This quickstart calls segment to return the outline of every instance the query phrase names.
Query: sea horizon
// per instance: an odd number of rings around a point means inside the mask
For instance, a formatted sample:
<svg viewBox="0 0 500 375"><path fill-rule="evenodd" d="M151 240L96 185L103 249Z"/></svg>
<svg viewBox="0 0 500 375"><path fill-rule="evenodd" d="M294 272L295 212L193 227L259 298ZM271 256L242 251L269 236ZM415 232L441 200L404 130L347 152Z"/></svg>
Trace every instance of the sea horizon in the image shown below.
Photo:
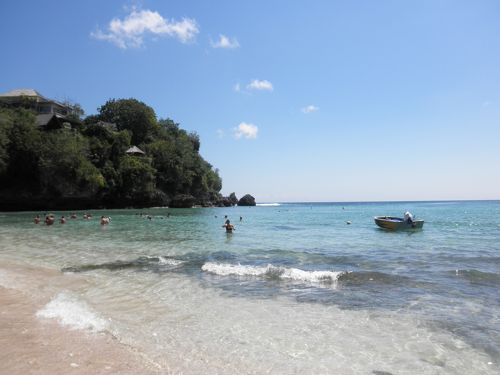
<svg viewBox="0 0 500 375"><path fill-rule="evenodd" d="M464 202L499 202L500 199L442 199L438 200L388 200L348 201L278 201L256 201L256 206L279 204L281 205L286 204L294 205L305 204L326 205L330 204L335 205L361 204L408 203L451 203L455 202L459 203ZM109 208L96 208L60 209L35 209L12 211L0 211L0 213L31 212L75 212L117 210L137 210L160 209L166 209L166 208L175 210L177 209L182 210L186 208L180 208L165 206L153 206L149 207L145 207ZM199 208L208 209L219 208L223 209L229 207L213 206L204 207L196 205L189 208ZM253 207L251 206L241 206L244 207ZM237 208L237 205L232 206Z"/></svg>

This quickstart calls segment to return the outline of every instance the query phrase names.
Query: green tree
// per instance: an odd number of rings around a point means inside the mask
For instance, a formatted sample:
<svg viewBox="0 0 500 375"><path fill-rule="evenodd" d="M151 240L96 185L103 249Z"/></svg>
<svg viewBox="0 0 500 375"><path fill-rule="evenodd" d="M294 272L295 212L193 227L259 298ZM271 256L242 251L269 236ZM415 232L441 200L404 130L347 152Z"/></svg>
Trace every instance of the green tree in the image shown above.
<svg viewBox="0 0 500 375"><path fill-rule="evenodd" d="M95 195L97 191L105 186L105 182L104 178L100 172L88 159L89 152L87 139L78 133L66 130L60 130L58 131L46 132L42 134L43 144L39 166L42 192L50 196L61 197L84 196L91 196Z"/></svg>
<svg viewBox="0 0 500 375"><path fill-rule="evenodd" d="M13 122L12 115L9 110L3 109L0 108L0 181L2 177L6 172L9 162L9 152L8 148L10 141L9 136L10 132Z"/></svg>
<svg viewBox="0 0 500 375"><path fill-rule="evenodd" d="M84 110L83 109L80 104L72 100L68 99L66 99L61 103L70 109L70 113L67 117L71 119L72 120L79 122L81 121L85 114Z"/></svg>
<svg viewBox="0 0 500 375"><path fill-rule="evenodd" d="M98 109L99 113L98 118L103 121L117 124L118 130L129 130L132 134L132 144L139 145L144 142L151 142L153 136L158 133L159 127L155 113L153 109L142 102L135 99L118 99L120 100L111 99Z"/></svg>
<svg viewBox="0 0 500 375"><path fill-rule="evenodd" d="M18 108L14 110L10 110L10 117L11 124L8 134L9 139L7 147L9 158L7 169L5 186L20 188L24 190L37 191L39 186L39 170L38 165L42 144L40 132L35 125L35 115L29 110Z"/></svg>
<svg viewBox="0 0 500 375"><path fill-rule="evenodd" d="M155 194L155 175L156 171L149 163L148 159L139 157L126 155L121 160L118 172L120 179L119 195L125 200L144 204L151 202Z"/></svg>

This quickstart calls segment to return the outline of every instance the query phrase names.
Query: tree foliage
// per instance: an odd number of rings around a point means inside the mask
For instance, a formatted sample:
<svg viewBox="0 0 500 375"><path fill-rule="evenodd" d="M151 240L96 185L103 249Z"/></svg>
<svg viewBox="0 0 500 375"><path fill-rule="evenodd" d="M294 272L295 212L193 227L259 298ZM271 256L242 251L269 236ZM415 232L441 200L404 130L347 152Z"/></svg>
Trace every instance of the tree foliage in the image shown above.
<svg viewBox="0 0 500 375"><path fill-rule="evenodd" d="M199 153L201 142L198 134L187 132L171 119L158 119L152 108L135 99L111 99L98 109L98 113L82 119L83 112L78 104L72 104L76 115L84 124L74 129L42 130L36 127L34 113L29 109L19 108L0 108L0 197L12 202L21 197L26 208L30 208L30 201L46 202L48 206L56 206L65 201L71 202L71 208L78 208L78 198L87 205L115 207L163 205L181 206L195 204L219 204L222 182L218 173ZM146 152L144 156L127 155L126 150L134 144Z"/></svg>
<svg viewBox="0 0 500 375"><path fill-rule="evenodd" d="M158 125L155 112L152 108L141 102L135 99L123 99L119 100L111 99L98 109L99 112L98 119L103 121L116 124L118 130L127 130L131 132L133 144L140 144L144 142L150 142L158 130Z"/></svg>

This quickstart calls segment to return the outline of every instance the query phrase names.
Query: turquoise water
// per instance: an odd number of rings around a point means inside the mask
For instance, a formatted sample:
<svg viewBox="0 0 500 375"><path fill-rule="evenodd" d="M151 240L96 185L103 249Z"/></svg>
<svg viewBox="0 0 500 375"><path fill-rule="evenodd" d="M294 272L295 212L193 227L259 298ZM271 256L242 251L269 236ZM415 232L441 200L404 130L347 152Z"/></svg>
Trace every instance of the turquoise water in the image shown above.
<svg viewBox="0 0 500 375"><path fill-rule="evenodd" d="M75 315L74 303L83 304L99 322L109 321L105 326L89 323L88 329L106 330L146 354L150 359L178 373L233 373L245 368L244 373L331 373L337 371L357 373L500 373L500 201L479 201L472 202L320 203L296 203L254 207L91 211L95 218L86 222L81 218L49 227L32 223L33 213L4 213L0 215L0 260L61 270L70 278L76 275L86 280L85 286L57 290L53 295L55 316ZM426 222L422 231L388 232L375 226L373 215L401 216L407 210ZM226 215L237 228L233 234L226 234L222 227ZM101 228L97 219L103 214L111 216L111 225ZM3 285L10 283L8 273L3 276Z"/></svg>

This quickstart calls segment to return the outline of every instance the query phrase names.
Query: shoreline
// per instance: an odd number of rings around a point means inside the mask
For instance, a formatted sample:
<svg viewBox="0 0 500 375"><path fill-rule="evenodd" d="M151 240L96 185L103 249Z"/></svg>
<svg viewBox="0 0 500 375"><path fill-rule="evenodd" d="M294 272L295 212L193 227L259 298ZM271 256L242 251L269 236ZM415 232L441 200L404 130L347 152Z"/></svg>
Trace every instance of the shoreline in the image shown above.
<svg viewBox="0 0 500 375"><path fill-rule="evenodd" d="M46 294L47 289L52 289L60 283L61 274L51 270L35 269L29 266L13 265L1 265L0 270L0 345L3 349L0 353L0 372L12 375L20 374L65 374L69 372L77 374L164 374L168 371L151 362L135 349L121 343L108 332L96 332L74 329L61 325L56 319L40 318L35 315L54 297Z"/></svg>

